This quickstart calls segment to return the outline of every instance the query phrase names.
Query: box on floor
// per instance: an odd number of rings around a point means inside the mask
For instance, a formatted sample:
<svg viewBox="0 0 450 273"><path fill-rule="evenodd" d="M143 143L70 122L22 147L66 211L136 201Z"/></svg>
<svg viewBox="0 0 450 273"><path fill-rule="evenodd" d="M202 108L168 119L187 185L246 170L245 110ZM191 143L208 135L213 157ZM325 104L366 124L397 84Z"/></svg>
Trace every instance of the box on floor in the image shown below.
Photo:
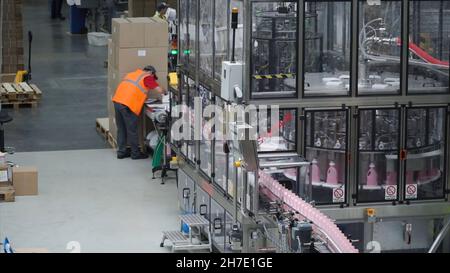
<svg viewBox="0 0 450 273"><path fill-rule="evenodd" d="M16 196L31 196L38 195L38 171L36 167L14 167L12 170L12 178L14 187L16 192Z"/></svg>

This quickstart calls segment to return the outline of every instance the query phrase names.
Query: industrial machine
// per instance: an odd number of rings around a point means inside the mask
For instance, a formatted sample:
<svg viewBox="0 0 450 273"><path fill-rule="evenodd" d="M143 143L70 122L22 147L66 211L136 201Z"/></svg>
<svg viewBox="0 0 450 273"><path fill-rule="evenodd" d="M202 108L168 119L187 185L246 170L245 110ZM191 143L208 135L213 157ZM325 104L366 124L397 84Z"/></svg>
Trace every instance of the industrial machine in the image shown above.
<svg viewBox="0 0 450 273"><path fill-rule="evenodd" d="M180 54L178 62L179 88L173 98L172 107L185 105L183 112L173 111L172 125L181 120L188 131L182 139L171 138L171 146L179 156L179 200L184 213L200 214L210 221L213 246L219 252L436 252L450 252L450 239L447 235L450 217L449 188L450 98L449 87L450 23L442 18L450 16L450 3L442 1L399 0L297 1L179 0L178 35ZM210 105L215 105L217 111L207 115L201 112ZM242 117L233 110L240 106L248 110Z"/></svg>

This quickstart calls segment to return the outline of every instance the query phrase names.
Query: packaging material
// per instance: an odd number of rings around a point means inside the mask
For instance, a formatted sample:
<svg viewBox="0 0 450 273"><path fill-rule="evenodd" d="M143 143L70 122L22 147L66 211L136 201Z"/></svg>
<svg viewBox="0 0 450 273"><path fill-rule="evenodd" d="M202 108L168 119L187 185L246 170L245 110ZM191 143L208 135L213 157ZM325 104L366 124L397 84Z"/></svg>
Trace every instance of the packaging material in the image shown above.
<svg viewBox="0 0 450 273"><path fill-rule="evenodd" d="M47 249L43 248L15 248L14 251L14 253L25 254L47 254L51 252Z"/></svg>
<svg viewBox="0 0 450 273"><path fill-rule="evenodd" d="M88 42L90 45L102 47L108 45L108 41L111 36L110 34L101 32L92 32L88 33Z"/></svg>
<svg viewBox="0 0 450 273"><path fill-rule="evenodd" d="M141 23L142 24L132 23L127 19L117 18L112 19L112 37L113 41L117 47L123 48L144 47L145 45L145 38L144 34L145 28L145 24Z"/></svg>
<svg viewBox="0 0 450 273"><path fill-rule="evenodd" d="M16 196L31 196L38 195L38 171L36 167L14 167L12 171L12 178L14 187L16 192Z"/></svg>
<svg viewBox="0 0 450 273"><path fill-rule="evenodd" d="M148 65L153 65L158 72L166 72L168 69L168 53L167 48L163 47L158 48L131 48L117 49L116 62L116 67L120 74L126 74L134 71L139 68L143 68Z"/></svg>
<svg viewBox="0 0 450 273"><path fill-rule="evenodd" d="M145 38L145 47L165 47L167 52L169 45L169 41L168 22L156 20L152 18L150 20L149 18L149 23L145 25L145 31L146 35Z"/></svg>
<svg viewBox="0 0 450 273"><path fill-rule="evenodd" d="M7 187L12 185L11 179L12 177L10 170L10 168L6 165L0 165L0 187Z"/></svg>
<svg viewBox="0 0 450 273"><path fill-rule="evenodd" d="M0 35L1 37L0 42L1 40L0 48L2 49L0 58L2 59L1 62L0 73L5 74L15 73L19 70L25 70L24 61L23 57L24 53L23 46L23 33L22 10L23 5L21 0L11 0L9 1L2 1L2 11L1 22L2 26ZM2 82L10 82L12 81L2 79Z"/></svg>

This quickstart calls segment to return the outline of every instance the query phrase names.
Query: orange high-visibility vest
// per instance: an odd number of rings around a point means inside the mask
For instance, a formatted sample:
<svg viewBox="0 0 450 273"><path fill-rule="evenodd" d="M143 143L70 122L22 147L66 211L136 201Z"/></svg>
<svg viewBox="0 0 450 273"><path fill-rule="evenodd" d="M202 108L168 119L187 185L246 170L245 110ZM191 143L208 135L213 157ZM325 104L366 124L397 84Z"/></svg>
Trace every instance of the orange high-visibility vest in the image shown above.
<svg viewBox="0 0 450 273"><path fill-rule="evenodd" d="M127 106L130 110L138 116L140 115L144 104L148 97L148 93L150 90L145 86L144 81L145 78L151 74L139 69L134 72L127 74L126 76L120 84L117 89L115 95L112 100L117 103Z"/></svg>

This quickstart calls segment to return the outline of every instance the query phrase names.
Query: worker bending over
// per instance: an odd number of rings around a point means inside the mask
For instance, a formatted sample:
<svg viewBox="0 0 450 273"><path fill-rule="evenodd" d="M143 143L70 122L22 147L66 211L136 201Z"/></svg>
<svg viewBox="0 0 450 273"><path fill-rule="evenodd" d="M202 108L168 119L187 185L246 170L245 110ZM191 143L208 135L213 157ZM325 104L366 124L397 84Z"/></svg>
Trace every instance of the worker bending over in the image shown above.
<svg viewBox="0 0 450 273"><path fill-rule="evenodd" d="M138 129L139 117L142 111L144 104L148 98L151 90L161 95L168 93L165 89L159 86L157 82L158 78L156 74L156 69L152 66L146 66L143 70L139 69L134 72L127 74L116 90L115 96L112 99L114 103L118 132L117 137L118 150L117 155L118 159L131 158L135 160L148 158L148 155L141 152L139 148L139 142ZM131 153L127 148L127 142L131 145Z"/></svg>

